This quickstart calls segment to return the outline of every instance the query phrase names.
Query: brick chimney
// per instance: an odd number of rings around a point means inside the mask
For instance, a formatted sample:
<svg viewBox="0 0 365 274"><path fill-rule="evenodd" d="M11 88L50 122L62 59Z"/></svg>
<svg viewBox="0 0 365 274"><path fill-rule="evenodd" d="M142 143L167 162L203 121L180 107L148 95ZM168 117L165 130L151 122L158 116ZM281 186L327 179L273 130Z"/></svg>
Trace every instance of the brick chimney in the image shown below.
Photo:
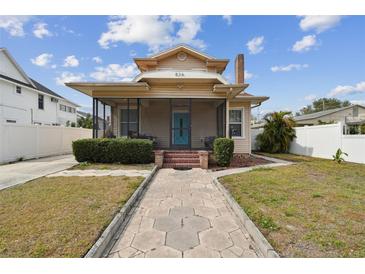
<svg viewBox="0 0 365 274"><path fill-rule="evenodd" d="M235 81L237 84L241 84L244 83L244 55L242 54L238 54L235 60Z"/></svg>

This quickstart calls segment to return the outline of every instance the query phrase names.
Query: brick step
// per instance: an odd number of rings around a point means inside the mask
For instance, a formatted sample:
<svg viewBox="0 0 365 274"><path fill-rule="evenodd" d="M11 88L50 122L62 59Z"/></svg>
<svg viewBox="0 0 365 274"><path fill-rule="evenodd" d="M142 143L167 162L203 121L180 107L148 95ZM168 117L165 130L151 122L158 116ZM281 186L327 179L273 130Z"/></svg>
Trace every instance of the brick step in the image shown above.
<svg viewBox="0 0 365 274"><path fill-rule="evenodd" d="M164 154L164 158L199 158L199 154L197 153L175 153L165 152Z"/></svg>
<svg viewBox="0 0 365 274"><path fill-rule="evenodd" d="M164 163L163 166L163 168L200 168L200 164L198 163Z"/></svg>
<svg viewBox="0 0 365 274"><path fill-rule="evenodd" d="M199 157L195 158L178 158L172 157L174 158L170 157L172 158L164 158L164 163L200 163L200 161Z"/></svg>

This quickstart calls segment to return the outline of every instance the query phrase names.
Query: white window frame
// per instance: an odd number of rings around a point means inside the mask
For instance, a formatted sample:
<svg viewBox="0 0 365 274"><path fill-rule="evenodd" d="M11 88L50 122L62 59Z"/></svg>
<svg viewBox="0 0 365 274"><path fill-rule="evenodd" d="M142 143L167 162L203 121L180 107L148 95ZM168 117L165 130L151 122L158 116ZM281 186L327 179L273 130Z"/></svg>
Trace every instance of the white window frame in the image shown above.
<svg viewBox="0 0 365 274"><path fill-rule="evenodd" d="M244 139L246 138L245 133L245 116L244 112L245 108L243 107L230 107L229 110L229 115L231 110L240 110L241 112L241 122L230 122L230 118L229 116L228 122L228 128L230 128L230 124L241 124L241 136L231 136L232 139Z"/></svg>

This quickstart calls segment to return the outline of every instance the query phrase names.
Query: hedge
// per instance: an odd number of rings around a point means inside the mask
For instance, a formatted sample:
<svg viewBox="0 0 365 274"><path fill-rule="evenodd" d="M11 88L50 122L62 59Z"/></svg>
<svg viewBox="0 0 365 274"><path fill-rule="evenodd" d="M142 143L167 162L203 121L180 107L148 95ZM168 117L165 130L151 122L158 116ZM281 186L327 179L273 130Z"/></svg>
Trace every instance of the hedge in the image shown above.
<svg viewBox="0 0 365 274"><path fill-rule="evenodd" d="M150 163L152 160L153 148L152 141L143 139L113 138L114 139L104 138L98 139L83 139L77 140L72 143L73 153L78 162L110 163L134 164L143 163Z"/></svg>
<svg viewBox="0 0 365 274"><path fill-rule="evenodd" d="M214 141L213 145L213 149L214 155L218 165L221 166L229 166L233 156L234 146L234 142L232 139L226 138L216 138Z"/></svg>

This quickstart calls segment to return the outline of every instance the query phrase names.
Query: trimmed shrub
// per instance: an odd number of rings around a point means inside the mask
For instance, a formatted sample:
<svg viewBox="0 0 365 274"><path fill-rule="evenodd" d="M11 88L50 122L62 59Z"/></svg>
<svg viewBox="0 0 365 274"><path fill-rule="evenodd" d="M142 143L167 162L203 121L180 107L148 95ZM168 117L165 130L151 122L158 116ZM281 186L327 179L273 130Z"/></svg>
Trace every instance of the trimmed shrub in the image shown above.
<svg viewBox="0 0 365 274"><path fill-rule="evenodd" d="M151 162L153 150L152 141L139 139L115 138L112 139L104 138L98 139L83 139L77 140L72 143L73 153L78 162L112 163L132 164L145 163Z"/></svg>
<svg viewBox="0 0 365 274"><path fill-rule="evenodd" d="M226 138L216 138L214 141L213 147L214 155L218 165L221 166L229 166L233 156L234 146L234 142L232 139Z"/></svg>

